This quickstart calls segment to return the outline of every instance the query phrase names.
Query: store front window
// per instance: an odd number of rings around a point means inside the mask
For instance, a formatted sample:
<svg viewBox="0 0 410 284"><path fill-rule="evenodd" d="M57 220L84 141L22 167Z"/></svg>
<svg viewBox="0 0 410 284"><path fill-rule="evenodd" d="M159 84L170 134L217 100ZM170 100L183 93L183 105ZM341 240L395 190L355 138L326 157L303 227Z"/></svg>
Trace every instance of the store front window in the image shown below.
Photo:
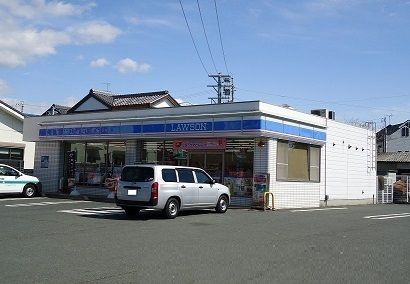
<svg viewBox="0 0 410 284"><path fill-rule="evenodd" d="M320 178L320 147L306 144L288 141L278 141L277 160L277 180L290 181L306 181L319 182Z"/></svg>
<svg viewBox="0 0 410 284"><path fill-rule="evenodd" d="M229 187L233 197L248 198L252 198L253 182L254 139L243 139L208 138L204 139L185 139L158 141L144 141L143 145L142 162L196 167L204 169L214 179L218 182L224 184Z"/></svg>
<svg viewBox="0 0 410 284"><path fill-rule="evenodd" d="M67 144L66 149L65 177L69 179L67 187L69 187L75 184L77 185L93 187L106 187L107 178L118 178L121 174L121 170L125 163L125 142L73 142Z"/></svg>

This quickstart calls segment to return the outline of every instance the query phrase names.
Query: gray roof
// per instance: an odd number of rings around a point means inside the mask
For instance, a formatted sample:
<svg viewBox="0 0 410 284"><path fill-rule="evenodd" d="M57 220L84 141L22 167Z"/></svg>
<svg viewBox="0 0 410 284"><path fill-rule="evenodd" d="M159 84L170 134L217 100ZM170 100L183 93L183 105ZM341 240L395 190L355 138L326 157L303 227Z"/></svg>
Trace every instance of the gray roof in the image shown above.
<svg viewBox="0 0 410 284"><path fill-rule="evenodd" d="M410 164L410 152L389 152L385 153L381 153L377 155L377 161L380 162L409 162Z"/></svg>
<svg viewBox="0 0 410 284"><path fill-rule="evenodd" d="M59 115L66 114L67 112L71 107L54 104L50 107L50 108L45 111L42 115L43 116L55 115ZM54 107L54 112L53 110Z"/></svg>
<svg viewBox="0 0 410 284"><path fill-rule="evenodd" d="M85 97L68 111L69 113L73 112L86 100L91 96L95 98L105 105L111 110L120 109L143 108L150 108L154 104L166 98L175 106L180 106L178 102L170 95L168 91L149 92L145 93L123 94L116 94L111 92L96 90L91 89L88 95Z"/></svg>

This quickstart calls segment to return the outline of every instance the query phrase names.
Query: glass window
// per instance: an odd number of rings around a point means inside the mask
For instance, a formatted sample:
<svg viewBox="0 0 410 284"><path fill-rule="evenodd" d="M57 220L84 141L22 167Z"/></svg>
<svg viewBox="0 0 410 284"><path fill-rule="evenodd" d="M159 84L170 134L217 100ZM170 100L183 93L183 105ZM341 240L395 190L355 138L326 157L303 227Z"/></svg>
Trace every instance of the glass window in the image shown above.
<svg viewBox="0 0 410 284"><path fill-rule="evenodd" d="M0 175L3 176L18 176L18 172L11 168L10 167L0 166Z"/></svg>
<svg viewBox="0 0 410 284"><path fill-rule="evenodd" d="M22 149L10 149L10 159L17 160L23 160L23 158L24 154L23 156L24 150Z"/></svg>
<svg viewBox="0 0 410 284"><path fill-rule="evenodd" d="M145 182L152 181L154 178L154 169L150 167L124 167L122 172L121 179L122 181L133 182Z"/></svg>
<svg viewBox="0 0 410 284"><path fill-rule="evenodd" d="M162 177L165 182L177 182L177 178L176 173L174 169L162 169Z"/></svg>
<svg viewBox="0 0 410 284"><path fill-rule="evenodd" d="M308 171L309 173L308 164L308 145L304 144L296 143L289 142L288 157L288 179L295 180L309 180Z"/></svg>
<svg viewBox="0 0 410 284"><path fill-rule="evenodd" d="M198 184L199 183L204 183L209 184L211 183L211 179L210 178L205 172L197 170L195 170L195 172Z"/></svg>
<svg viewBox="0 0 410 284"><path fill-rule="evenodd" d="M301 143L291 142L285 142L279 141L277 149L277 180L302 181L314 181L318 182L320 179L320 147L310 145Z"/></svg>
<svg viewBox="0 0 410 284"><path fill-rule="evenodd" d="M313 181L319 181L320 179L320 148L318 147L310 147L310 180Z"/></svg>
<svg viewBox="0 0 410 284"><path fill-rule="evenodd" d="M195 182L192 170L188 169L177 169L178 174L179 178L179 182L191 183L195 183Z"/></svg>
<svg viewBox="0 0 410 284"><path fill-rule="evenodd" d="M7 148L0 148L0 159L9 159L10 157L9 149Z"/></svg>

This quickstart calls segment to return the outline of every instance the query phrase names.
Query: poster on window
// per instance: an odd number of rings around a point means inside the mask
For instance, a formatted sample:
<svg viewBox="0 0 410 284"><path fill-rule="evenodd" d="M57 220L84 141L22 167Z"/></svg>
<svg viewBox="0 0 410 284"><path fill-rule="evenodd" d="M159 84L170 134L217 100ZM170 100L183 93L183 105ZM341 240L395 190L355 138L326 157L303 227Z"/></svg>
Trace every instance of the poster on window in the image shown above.
<svg viewBox="0 0 410 284"><path fill-rule="evenodd" d="M48 168L49 166L49 156L41 156L41 168Z"/></svg>
<svg viewBox="0 0 410 284"><path fill-rule="evenodd" d="M254 174L253 181L254 186L253 195L253 205L256 206L264 206L264 193L269 191L269 174L267 173L256 173L258 174Z"/></svg>

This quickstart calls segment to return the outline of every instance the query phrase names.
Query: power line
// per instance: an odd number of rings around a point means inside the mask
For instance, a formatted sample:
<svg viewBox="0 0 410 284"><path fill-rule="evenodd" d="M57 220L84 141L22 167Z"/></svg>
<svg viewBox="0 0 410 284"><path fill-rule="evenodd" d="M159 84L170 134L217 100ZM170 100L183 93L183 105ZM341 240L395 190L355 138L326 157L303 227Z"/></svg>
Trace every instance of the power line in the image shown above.
<svg viewBox="0 0 410 284"><path fill-rule="evenodd" d="M273 96L292 99L296 100L300 100L319 103L329 103L337 105L353 107L364 108L377 110L381 111L398 112L408 113L408 111L407 110L399 109L391 109L374 107L359 105L341 103L329 101L321 100L317 100L298 97L294 97L285 95L281 95L262 91L258 91L235 88L238 90L251 93L256 93Z"/></svg>
<svg viewBox="0 0 410 284"><path fill-rule="evenodd" d="M223 45L222 37L221 32L219 18L218 11L217 7L216 0L214 0L214 3L216 15L217 19L219 35L221 46L222 51L223 55L224 62L227 73L229 74L228 68L227 66L225 53Z"/></svg>
<svg viewBox="0 0 410 284"><path fill-rule="evenodd" d="M204 23L200 6L199 1L200 0L197 0L197 4L199 12L202 25L204 34L208 48L212 62L216 72L218 72L217 69L212 53L208 39Z"/></svg>
<svg viewBox="0 0 410 284"><path fill-rule="evenodd" d="M208 76L209 73L206 68L200 55L196 44L191 31L186 15L183 7L182 2L181 0L179 0L179 1L183 14L188 30L192 41L198 57L200 61L202 66Z"/></svg>

